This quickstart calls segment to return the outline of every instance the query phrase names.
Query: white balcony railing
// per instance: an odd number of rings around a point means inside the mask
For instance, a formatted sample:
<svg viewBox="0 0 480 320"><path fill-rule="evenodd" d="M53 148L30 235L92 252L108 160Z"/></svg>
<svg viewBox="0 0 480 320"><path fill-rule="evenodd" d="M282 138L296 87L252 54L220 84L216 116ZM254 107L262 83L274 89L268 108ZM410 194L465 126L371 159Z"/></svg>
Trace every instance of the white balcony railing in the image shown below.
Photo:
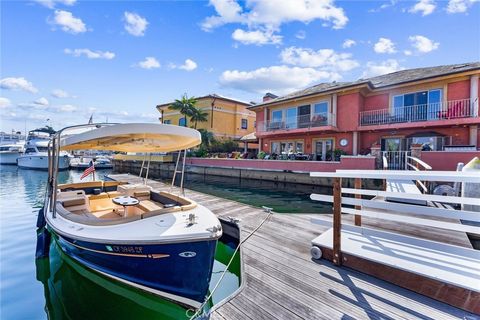
<svg viewBox="0 0 480 320"><path fill-rule="evenodd" d="M299 129L316 127L329 126L333 126L335 123L335 115L331 113L319 113L319 114L296 116L298 117L289 117L279 120L274 119L260 122L257 126L257 130L264 132L268 131L285 130Z"/></svg>
<svg viewBox="0 0 480 320"><path fill-rule="evenodd" d="M474 117L478 115L478 111L477 102L469 99L464 99L462 100L455 100L437 103L422 104L418 105L400 107L389 109L383 109L360 112L360 126L377 125L399 123L427 121L443 120Z"/></svg>

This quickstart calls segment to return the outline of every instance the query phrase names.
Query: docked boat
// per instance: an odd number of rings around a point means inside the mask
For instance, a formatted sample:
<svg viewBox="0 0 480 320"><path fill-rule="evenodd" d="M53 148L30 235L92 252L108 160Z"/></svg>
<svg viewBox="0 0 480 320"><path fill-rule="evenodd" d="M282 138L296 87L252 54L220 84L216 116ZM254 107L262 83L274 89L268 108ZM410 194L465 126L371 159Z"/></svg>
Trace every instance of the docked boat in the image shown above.
<svg viewBox="0 0 480 320"><path fill-rule="evenodd" d="M70 167L73 169L80 170L84 170L90 166L91 161L93 161L95 169L113 169L113 165L109 158L103 157L94 158L86 157L82 157L80 158L75 158L70 161Z"/></svg>
<svg viewBox="0 0 480 320"><path fill-rule="evenodd" d="M158 192L145 185L134 185L111 181L94 181L59 185L57 181L59 157L61 151L85 150L89 149L128 152L168 152L188 149L202 142L199 132L189 128L159 124L106 124L102 125L86 125L63 129L53 136L51 150L48 191L43 212L37 225L41 227L43 218L52 237L65 254L98 273L191 308L200 308L207 297L213 266L217 241L222 236L222 227L217 217L206 208L185 197L183 193ZM88 131L72 134L83 128L89 128Z"/></svg>
<svg viewBox="0 0 480 320"><path fill-rule="evenodd" d="M17 163L19 168L30 169L47 170L49 165L48 160L48 145L51 139L50 134L42 131L34 130L29 132L25 146L24 153L18 157ZM70 164L70 155L66 152L62 152L59 157L59 161L58 166L59 170L65 170L69 168Z"/></svg>
<svg viewBox="0 0 480 320"><path fill-rule="evenodd" d="M0 164L5 165L5 164L12 165L17 165L17 160L19 157L23 152L23 146L18 144L8 144L4 145L0 145Z"/></svg>

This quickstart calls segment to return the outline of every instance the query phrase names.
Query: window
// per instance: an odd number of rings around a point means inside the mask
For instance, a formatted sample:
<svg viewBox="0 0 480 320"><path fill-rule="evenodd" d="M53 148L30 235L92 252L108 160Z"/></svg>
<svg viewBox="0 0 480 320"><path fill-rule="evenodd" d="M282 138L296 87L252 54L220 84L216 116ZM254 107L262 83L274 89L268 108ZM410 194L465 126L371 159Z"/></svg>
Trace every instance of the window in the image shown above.
<svg viewBox="0 0 480 320"><path fill-rule="evenodd" d="M286 110L286 127L289 128L296 128L297 126L297 109L296 107L294 108L290 108Z"/></svg>
<svg viewBox="0 0 480 320"><path fill-rule="evenodd" d="M323 114L327 114L328 112L328 102L322 102L314 105L314 114L316 115Z"/></svg>
<svg viewBox="0 0 480 320"><path fill-rule="evenodd" d="M273 111L272 112L272 122L281 122L282 120L283 114L283 110L275 110Z"/></svg>
<svg viewBox="0 0 480 320"><path fill-rule="evenodd" d="M394 96L393 99L393 113L395 122L412 121L423 121L438 118L441 109L442 95L442 89L433 89L423 91Z"/></svg>
<svg viewBox="0 0 480 320"><path fill-rule="evenodd" d="M186 126L186 117L182 117L184 118L180 118L178 123L180 123L177 125L182 126Z"/></svg>
<svg viewBox="0 0 480 320"><path fill-rule="evenodd" d="M302 141L277 141L271 143L271 153L274 153L280 155L287 155L297 153L303 153L304 149L304 142Z"/></svg>
<svg viewBox="0 0 480 320"><path fill-rule="evenodd" d="M27 148L25 152L26 153L35 153L36 151L36 149L34 148Z"/></svg>
<svg viewBox="0 0 480 320"><path fill-rule="evenodd" d="M296 142L296 153L303 153L303 142Z"/></svg>
<svg viewBox="0 0 480 320"><path fill-rule="evenodd" d="M271 153L274 153L279 154L280 152L280 142L272 142L271 145Z"/></svg>
<svg viewBox="0 0 480 320"><path fill-rule="evenodd" d="M48 147L37 147L38 151L41 152L48 152Z"/></svg>
<svg viewBox="0 0 480 320"><path fill-rule="evenodd" d="M171 124L171 120L164 120L163 123L166 124Z"/></svg>
<svg viewBox="0 0 480 320"><path fill-rule="evenodd" d="M247 129L248 127L248 120L246 119L242 119L241 122L241 128L243 129Z"/></svg>

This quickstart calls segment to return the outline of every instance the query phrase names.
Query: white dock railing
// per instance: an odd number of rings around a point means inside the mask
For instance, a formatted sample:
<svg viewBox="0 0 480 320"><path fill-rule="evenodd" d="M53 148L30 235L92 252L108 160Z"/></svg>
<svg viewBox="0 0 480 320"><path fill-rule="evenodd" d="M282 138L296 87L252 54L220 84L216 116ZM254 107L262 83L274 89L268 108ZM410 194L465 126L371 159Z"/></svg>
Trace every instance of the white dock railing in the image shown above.
<svg viewBox="0 0 480 320"><path fill-rule="evenodd" d="M333 178L333 196L316 194L311 195L312 200L333 202L333 246L334 264L342 265L341 250L341 213L355 215L355 225L361 226L361 217L375 218L397 222L470 233L480 235L480 227L451 222L437 221L435 217L458 219L480 222L480 212L421 206L402 201L406 199L455 204L480 205L480 198L459 197L425 194L362 189L361 179L373 179L405 181L453 182L478 183L480 189L480 173L432 171L396 171L358 170L338 170L334 173L322 172L311 172L311 177ZM355 189L349 188L342 188L342 178L350 178L355 179ZM375 197L370 200L362 199L362 196ZM355 205L354 209L342 205ZM421 217L413 217L408 214L415 214ZM345 196L354 194L355 198ZM379 201L379 197L384 200Z"/></svg>

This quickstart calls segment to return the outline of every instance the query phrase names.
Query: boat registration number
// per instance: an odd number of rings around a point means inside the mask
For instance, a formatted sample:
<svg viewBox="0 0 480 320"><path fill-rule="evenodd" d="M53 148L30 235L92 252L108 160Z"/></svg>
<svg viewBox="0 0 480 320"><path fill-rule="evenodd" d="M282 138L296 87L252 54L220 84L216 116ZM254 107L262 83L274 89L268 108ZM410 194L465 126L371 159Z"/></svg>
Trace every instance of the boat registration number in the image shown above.
<svg viewBox="0 0 480 320"><path fill-rule="evenodd" d="M136 253L140 254L143 253L143 247L139 246L106 246L106 249L111 252L126 253Z"/></svg>

